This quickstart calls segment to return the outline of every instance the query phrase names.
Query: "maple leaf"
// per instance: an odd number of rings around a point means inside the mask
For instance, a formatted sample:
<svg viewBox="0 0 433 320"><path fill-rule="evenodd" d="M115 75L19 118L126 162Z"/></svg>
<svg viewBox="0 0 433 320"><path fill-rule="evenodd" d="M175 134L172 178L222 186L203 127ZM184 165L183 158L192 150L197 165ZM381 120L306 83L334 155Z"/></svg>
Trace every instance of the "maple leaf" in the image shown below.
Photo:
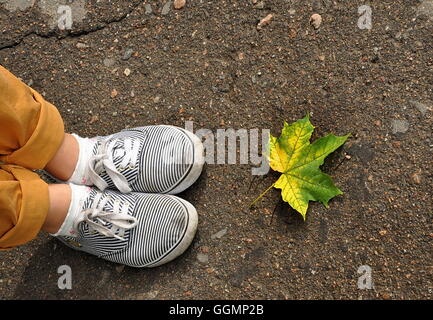
<svg viewBox="0 0 433 320"><path fill-rule="evenodd" d="M270 135L269 146L269 161L272 169L282 173L278 180L253 202L253 204L273 187L281 189L282 199L290 204L291 207L300 213L305 221L309 201L319 201L328 207L328 201L337 195L342 194L342 191L335 186L330 176L322 172L320 168L327 156L345 143L350 134L343 136L337 136L330 134L317 140L311 145L310 140L314 128L309 119L309 114L307 116L290 125L285 122L280 137L277 138Z"/></svg>

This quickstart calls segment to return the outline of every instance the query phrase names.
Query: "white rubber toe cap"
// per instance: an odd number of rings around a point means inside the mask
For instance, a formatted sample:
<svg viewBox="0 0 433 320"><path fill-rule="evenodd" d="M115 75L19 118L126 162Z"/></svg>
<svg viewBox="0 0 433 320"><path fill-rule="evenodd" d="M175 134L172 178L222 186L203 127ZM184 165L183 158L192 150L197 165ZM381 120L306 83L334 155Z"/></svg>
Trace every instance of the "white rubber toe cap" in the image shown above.
<svg viewBox="0 0 433 320"><path fill-rule="evenodd" d="M167 193L168 194L177 194L182 192L191 186L199 177L202 171L205 160L204 155L204 147L200 139L193 133L188 131L181 128L180 129L187 134L191 140L193 144L194 150L194 161L191 169L188 174L177 187Z"/></svg>
<svg viewBox="0 0 433 320"><path fill-rule="evenodd" d="M177 244L176 248L161 260L152 265L148 265L145 267L151 267L151 268L159 266L169 262L173 260L185 252L192 242L196 233L198 224L198 216L197 212L195 208L192 204L187 201L174 196L178 201L182 202L188 212L188 223L186 231L181 241Z"/></svg>

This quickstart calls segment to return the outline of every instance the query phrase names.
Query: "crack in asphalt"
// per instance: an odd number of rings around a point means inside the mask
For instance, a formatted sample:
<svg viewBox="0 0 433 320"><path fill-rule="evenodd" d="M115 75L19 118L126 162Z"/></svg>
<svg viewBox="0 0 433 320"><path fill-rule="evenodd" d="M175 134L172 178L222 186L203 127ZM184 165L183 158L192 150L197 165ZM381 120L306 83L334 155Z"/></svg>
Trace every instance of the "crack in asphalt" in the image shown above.
<svg viewBox="0 0 433 320"><path fill-rule="evenodd" d="M36 31L32 31L25 34L21 37L12 43L0 46L0 51L7 49L12 49L18 46L27 38L34 35L45 39L56 38L60 41L67 38L75 38L87 35L104 29L112 24L121 22L125 19L132 13L141 5L145 2L142 0L134 5L133 5L131 9L127 12L119 17L112 19L108 21L102 21L101 24L93 28L86 30L82 30L75 32L68 32L67 34L63 35L56 33L55 29L50 31L47 33L39 33Z"/></svg>

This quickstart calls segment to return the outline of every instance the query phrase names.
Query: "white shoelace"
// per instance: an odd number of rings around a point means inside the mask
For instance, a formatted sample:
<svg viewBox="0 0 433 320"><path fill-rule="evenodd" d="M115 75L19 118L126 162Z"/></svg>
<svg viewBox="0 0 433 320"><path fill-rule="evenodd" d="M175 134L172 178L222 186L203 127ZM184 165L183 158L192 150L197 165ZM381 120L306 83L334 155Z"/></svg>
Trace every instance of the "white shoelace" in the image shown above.
<svg viewBox="0 0 433 320"><path fill-rule="evenodd" d="M102 179L99 174L105 171L111 179L116 187L123 193L128 193L132 191L127 180L117 169L113 162L113 149L116 143L115 139L108 143L104 140L100 144L96 155L90 158L89 167L89 175L91 182L101 190L105 190L108 186L107 182ZM124 139L124 144L123 149L117 149L115 152L123 150L124 154L120 166L120 171L128 167L133 168L137 162L140 146L140 142L132 139Z"/></svg>
<svg viewBox="0 0 433 320"><path fill-rule="evenodd" d="M102 199L102 193L97 193L94 199L91 207L82 211L83 214L81 218L74 222L74 228L77 229L79 223L83 222L83 221L87 223L89 227L89 231L94 231L108 237L113 237L121 240L125 240L123 237L126 230L136 227L137 222L136 218L128 214L129 203L122 203L118 200L114 200L113 208L113 212L109 212L102 210L110 198L106 197ZM108 223L112 226L107 227Z"/></svg>

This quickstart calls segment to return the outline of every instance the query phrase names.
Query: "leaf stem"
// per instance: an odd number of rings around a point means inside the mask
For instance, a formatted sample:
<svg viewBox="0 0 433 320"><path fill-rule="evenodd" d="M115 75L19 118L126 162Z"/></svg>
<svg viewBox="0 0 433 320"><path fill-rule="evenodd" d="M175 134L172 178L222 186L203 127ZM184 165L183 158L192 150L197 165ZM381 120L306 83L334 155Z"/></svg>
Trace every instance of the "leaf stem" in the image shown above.
<svg viewBox="0 0 433 320"><path fill-rule="evenodd" d="M274 187L275 183L275 181L271 186L266 189L263 193L250 204L250 208L259 200L271 189Z"/></svg>

